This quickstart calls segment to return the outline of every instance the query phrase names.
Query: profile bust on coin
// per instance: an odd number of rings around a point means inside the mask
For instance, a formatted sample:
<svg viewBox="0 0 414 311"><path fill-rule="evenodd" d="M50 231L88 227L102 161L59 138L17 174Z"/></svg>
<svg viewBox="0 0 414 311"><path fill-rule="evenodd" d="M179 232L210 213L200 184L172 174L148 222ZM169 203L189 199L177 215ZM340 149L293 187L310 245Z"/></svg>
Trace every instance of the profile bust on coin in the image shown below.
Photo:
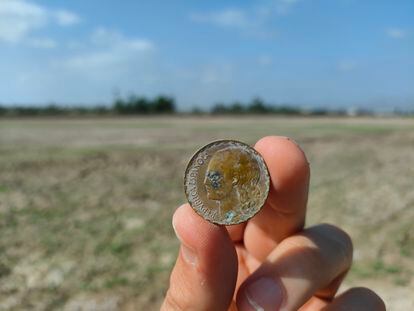
<svg viewBox="0 0 414 311"><path fill-rule="evenodd" d="M258 212L264 204L269 190L269 175L263 159L253 148L241 142L229 140L223 140L211 143L199 150L189 162L185 176L185 191L189 202L193 209L200 215L213 223L230 225L246 221Z"/></svg>

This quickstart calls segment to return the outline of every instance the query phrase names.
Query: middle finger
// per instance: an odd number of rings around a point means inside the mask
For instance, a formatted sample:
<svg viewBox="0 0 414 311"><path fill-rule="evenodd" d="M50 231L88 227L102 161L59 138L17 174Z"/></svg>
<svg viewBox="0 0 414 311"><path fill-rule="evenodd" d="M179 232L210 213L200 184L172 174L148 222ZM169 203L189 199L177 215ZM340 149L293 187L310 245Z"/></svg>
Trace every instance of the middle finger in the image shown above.
<svg viewBox="0 0 414 311"><path fill-rule="evenodd" d="M310 172L308 163L304 153L293 141L285 137L271 136L260 139L256 144L255 148L263 157L268 168L271 180L269 195L265 205L261 211L253 218L248 222L244 230L243 241L246 248L249 253L259 260L264 260L280 241L302 230L305 220L306 209Z"/></svg>

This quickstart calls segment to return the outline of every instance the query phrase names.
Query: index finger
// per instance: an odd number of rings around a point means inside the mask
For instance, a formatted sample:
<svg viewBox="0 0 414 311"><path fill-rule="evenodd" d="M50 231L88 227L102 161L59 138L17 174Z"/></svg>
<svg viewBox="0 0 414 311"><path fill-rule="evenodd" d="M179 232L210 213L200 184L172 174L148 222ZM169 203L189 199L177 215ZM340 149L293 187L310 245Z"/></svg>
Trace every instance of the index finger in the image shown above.
<svg viewBox="0 0 414 311"><path fill-rule="evenodd" d="M259 260L265 259L281 240L303 229L305 219L309 185L310 171L308 162L304 153L296 143L286 137L274 136L269 136L261 139L256 143L255 148L263 157L268 168L271 180L269 195L265 204L261 211L253 218L248 222L244 230L243 240L247 251Z"/></svg>

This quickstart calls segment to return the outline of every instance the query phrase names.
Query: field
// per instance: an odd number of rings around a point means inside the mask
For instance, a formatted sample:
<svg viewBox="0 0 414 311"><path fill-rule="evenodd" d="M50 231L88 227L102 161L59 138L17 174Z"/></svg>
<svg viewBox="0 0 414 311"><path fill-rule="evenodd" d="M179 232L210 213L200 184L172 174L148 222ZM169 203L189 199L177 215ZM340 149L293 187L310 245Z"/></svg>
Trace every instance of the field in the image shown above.
<svg viewBox="0 0 414 311"><path fill-rule="evenodd" d="M157 310L167 287L169 272L175 260L178 244L171 227L171 214L184 199L182 181L184 169L189 158L196 149L213 140L224 138L232 138L252 144L264 135L282 135L292 137L304 148L311 165L312 175L307 225L328 222L341 226L353 237L355 249L354 265L343 288L358 285L369 286L383 296L390 310L413 310L414 304L414 119L386 119L236 118L201 118L156 117L149 118L97 119L52 119L0 120L0 310Z"/></svg>

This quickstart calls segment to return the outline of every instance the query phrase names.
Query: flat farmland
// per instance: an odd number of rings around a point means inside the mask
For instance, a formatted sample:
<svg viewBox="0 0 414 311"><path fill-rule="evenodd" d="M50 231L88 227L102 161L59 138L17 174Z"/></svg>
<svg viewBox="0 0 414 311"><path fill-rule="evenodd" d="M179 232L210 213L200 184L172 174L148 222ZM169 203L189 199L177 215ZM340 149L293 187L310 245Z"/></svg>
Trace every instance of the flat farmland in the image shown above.
<svg viewBox="0 0 414 311"><path fill-rule="evenodd" d="M236 118L188 117L154 117L148 118L72 119L0 119L0 310L158 310L168 284L168 278L178 250L178 243L171 226L171 217L176 207L185 201L183 190L183 174L187 161L198 148L215 139L236 139L251 144L266 135L289 136L298 142L307 154L312 174L308 210L307 227L324 221L344 228L354 240L354 264L343 287L368 286L378 292L385 300L389 310L413 310L414 304L414 119L240 117Z"/></svg>

